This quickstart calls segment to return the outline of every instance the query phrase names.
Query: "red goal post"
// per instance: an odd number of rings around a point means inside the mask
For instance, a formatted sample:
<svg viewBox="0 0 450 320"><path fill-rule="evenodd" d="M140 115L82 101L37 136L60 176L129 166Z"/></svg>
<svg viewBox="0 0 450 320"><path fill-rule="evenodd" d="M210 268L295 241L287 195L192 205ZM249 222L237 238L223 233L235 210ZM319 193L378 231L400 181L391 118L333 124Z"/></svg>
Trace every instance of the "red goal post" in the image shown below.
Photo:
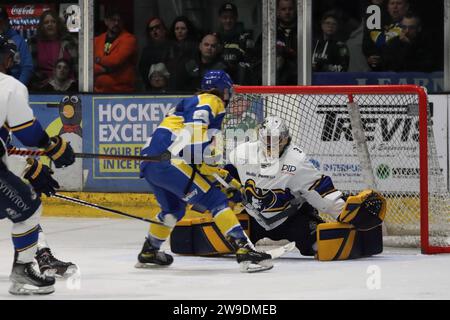
<svg viewBox="0 0 450 320"><path fill-rule="evenodd" d="M234 86L234 94L224 124L226 128L238 126L247 121L247 127L259 122L268 114L278 115L286 121L295 142L314 158L320 169L328 169L325 173L332 177L336 187L345 192L354 193L366 186L376 188L388 197L388 211L386 221L388 236L393 238L395 243L405 241L410 244L421 247L423 253L450 253L450 211L448 186L439 166L433 134L426 90L416 85L374 85L372 86ZM334 158L342 172L332 170ZM363 138L358 140L357 126L360 126ZM244 111L235 112L238 104ZM322 161L327 165L320 167Z"/></svg>

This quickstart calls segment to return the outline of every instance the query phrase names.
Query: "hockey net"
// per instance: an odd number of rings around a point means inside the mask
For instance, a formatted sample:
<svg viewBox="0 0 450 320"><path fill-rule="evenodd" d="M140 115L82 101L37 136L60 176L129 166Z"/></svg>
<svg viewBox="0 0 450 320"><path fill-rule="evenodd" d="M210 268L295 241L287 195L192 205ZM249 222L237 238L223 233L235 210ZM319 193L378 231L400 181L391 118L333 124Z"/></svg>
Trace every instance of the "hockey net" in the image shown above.
<svg viewBox="0 0 450 320"><path fill-rule="evenodd" d="M355 194L366 188L372 188L381 192L387 199L388 209L384 225L385 245L398 246L421 247L423 253L435 253L450 252L450 200L446 178L439 163L432 126L432 115L424 89L416 86L319 86L285 87L237 87L224 122L224 129L253 129L268 115L277 115L286 121L294 143L299 145L318 169L333 179L334 186L346 194Z"/></svg>

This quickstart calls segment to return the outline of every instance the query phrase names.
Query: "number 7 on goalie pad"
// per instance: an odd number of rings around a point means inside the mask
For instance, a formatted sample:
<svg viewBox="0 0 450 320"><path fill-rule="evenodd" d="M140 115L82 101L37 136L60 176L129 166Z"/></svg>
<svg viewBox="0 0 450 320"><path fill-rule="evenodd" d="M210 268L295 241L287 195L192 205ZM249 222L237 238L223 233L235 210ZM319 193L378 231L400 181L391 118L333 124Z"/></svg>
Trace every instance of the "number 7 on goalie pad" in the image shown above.
<svg viewBox="0 0 450 320"><path fill-rule="evenodd" d="M357 230L354 226L337 222L330 223L322 223L317 226L317 259L321 261L344 260L365 257L381 253L383 251L382 228L380 225L367 231L363 231Z"/></svg>

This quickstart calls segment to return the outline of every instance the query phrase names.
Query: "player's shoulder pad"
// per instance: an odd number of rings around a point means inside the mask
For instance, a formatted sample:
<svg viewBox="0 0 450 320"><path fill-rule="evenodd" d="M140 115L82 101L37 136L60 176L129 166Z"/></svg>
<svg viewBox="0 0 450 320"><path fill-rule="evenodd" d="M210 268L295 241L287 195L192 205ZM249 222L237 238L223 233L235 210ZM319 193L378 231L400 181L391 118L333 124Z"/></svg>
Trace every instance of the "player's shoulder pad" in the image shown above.
<svg viewBox="0 0 450 320"><path fill-rule="evenodd" d="M286 158L288 158L292 161L296 162L300 162L307 161L307 158L305 153L304 150L297 145L291 143L287 148L288 148Z"/></svg>
<svg viewBox="0 0 450 320"><path fill-rule="evenodd" d="M198 98L198 106L205 106L205 105L209 106L214 117L215 117L220 114L225 113L225 107L223 101L217 96L212 94L206 93L197 96Z"/></svg>

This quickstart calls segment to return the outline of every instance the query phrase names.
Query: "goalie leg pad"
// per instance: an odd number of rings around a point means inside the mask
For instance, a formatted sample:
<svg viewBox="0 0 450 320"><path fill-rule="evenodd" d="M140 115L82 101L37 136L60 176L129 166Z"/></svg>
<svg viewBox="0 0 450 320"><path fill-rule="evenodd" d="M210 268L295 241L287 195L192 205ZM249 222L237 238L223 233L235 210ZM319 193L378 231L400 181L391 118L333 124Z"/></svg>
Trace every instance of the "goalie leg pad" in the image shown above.
<svg viewBox="0 0 450 320"><path fill-rule="evenodd" d="M386 199L378 192L371 190L364 190L357 195L348 197L343 210L336 220L339 222L351 224L358 230L369 230L378 226L383 222L386 212Z"/></svg>
<svg viewBox="0 0 450 320"><path fill-rule="evenodd" d="M208 217L185 219L177 223L171 234L170 240L171 250L173 253L190 255L206 256L233 253L234 249L221 232L214 222L213 218L210 216ZM245 214L239 214L237 217L241 225L246 233L249 234L249 217Z"/></svg>
<svg viewBox="0 0 450 320"><path fill-rule="evenodd" d="M382 234L382 229L380 225L367 231L361 231L350 225L337 222L319 224L317 228L317 258L321 261L343 260L354 259L369 256L381 253L383 249Z"/></svg>

